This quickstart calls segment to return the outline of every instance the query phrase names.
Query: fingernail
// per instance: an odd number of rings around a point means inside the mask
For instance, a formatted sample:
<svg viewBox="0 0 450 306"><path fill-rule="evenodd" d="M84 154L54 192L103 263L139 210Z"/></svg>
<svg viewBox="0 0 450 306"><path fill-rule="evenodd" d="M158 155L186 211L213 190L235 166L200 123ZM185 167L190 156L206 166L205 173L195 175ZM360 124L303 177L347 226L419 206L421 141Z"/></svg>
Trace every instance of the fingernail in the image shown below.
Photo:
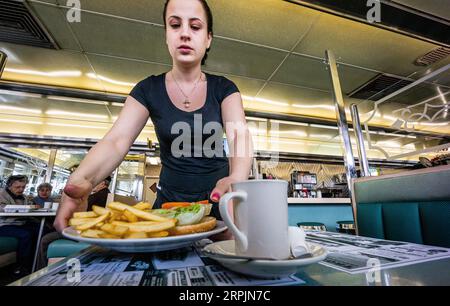
<svg viewBox="0 0 450 306"><path fill-rule="evenodd" d="M219 200L220 196L220 194L218 193L214 193L212 196L212 200L216 201Z"/></svg>

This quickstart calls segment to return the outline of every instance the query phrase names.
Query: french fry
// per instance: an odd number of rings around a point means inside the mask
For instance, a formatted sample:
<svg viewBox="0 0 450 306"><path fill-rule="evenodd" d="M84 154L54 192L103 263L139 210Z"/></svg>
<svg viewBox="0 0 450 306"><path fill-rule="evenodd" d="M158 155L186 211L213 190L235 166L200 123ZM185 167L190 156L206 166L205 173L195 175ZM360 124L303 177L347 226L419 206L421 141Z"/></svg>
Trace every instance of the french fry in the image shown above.
<svg viewBox="0 0 450 306"><path fill-rule="evenodd" d="M86 223L80 225L75 228L78 230L83 231L89 229L93 227L99 223L103 222L108 218L109 214L110 213L106 214L105 214L93 219L93 220Z"/></svg>
<svg viewBox="0 0 450 306"><path fill-rule="evenodd" d="M93 211L89 211L87 212L76 212L73 214L73 218L94 218L99 216Z"/></svg>
<svg viewBox="0 0 450 306"><path fill-rule="evenodd" d="M111 239L138 239L166 237L171 235L171 229L176 226L177 220L160 216L152 213L150 210L152 206L150 203L141 202L132 206L117 202L108 203L105 208L95 205L92 207L92 211L74 213L73 217L69 221L69 225L78 231L81 237Z"/></svg>
<svg viewBox="0 0 450 306"><path fill-rule="evenodd" d="M117 220L121 219L122 213L123 212L114 211L116 210L111 210L110 213L110 217L108 218L108 222L111 223L115 221L116 220Z"/></svg>
<svg viewBox="0 0 450 306"><path fill-rule="evenodd" d="M86 229L88 230L82 231L80 235L83 237L90 238L101 238L100 235L103 234L104 234L104 232L100 230L90 229Z"/></svg>
<svg viewBox="0 0 450 306"><path fill-rule="evenodd" d="M92 209L98 216L99 214L99 216L110 212L110 210L106 208L94 205L93 204Z"/></svg>
<svg viewBox="0 0 450 306"><path fill-rule="evenodd" d="M168 231L159 231L161 232L147 233L147 237L150 238L155 238L166 237L170 234L169 233Z"/></svg>
<svg viewBox="0 0 450 306"><path fill-rule="evenodd" d="M121 237L110 233L106 233L106 232L104 233L100 233L99 236L100 238L115 239L121 239Z"/></svg>
<svg viewBox="0 0 450 306"><path fill-rule="evenodd" d="M116 226L124 226L126 227L130 225L151 225L159 223L160 222L150 221L140 221L132 223L128 222L120 221L114 221L110 223Z"/></svg>
<svg viewBox="0 0 450 306"><path fill-rule="evenodd" d="M125 238L130 239L141 239L148 238L146 234L147 233L141 232L132 232L128 234L127 234Z"/></svg>
<svg viewBox="0 0 450 306"><path fill-rule="evenodd" d="M123 213L123 214L128 221L131 222L138 222L138 217L134 215L134 214L127 210L126 209Z"/></svg>
<svg viewBox="0 0 450 306"><path fill-rule="evenodd" d="M71 218L69 221L69 226L77 226L88 222L93 220L93 218Z"/></svg>
<svg viewBox="0 0 450 306"><path fill-rule="evenodd" d="M151 209L153 205L149 203L144 202L140 202L136 204L133 207L140 210L146 210Z"/></svg>
<svg viewBox="0 0 450 306"><path fill-rule="evenodd" d="M108 204L107 203L107 207L121 211L123 211L127 210L135 215L140 218L145 220L154 221L166 221L170 219L166 218L150 213L151 212L142 211L131 206L117 202L112 202Z"/></svg>
<svg viewBox="0 0 450 306"><path fill-rule="evenodd" d="M158 232L166 230L171 228L175 226L176 222L176 219L169 219L171 220L155 223L156 224L146 225L139 225L133 224L127 225L128 228L130 232Z"/></svg>
<svg viewBox="0 0 450 306"><path fill-rule="evenodd" d="M112 224L106 223L108 224L104 224L101 228L103 231L113 235L121 237L127 233L128 232L128 228L120 225L116 226Z"/></svg>

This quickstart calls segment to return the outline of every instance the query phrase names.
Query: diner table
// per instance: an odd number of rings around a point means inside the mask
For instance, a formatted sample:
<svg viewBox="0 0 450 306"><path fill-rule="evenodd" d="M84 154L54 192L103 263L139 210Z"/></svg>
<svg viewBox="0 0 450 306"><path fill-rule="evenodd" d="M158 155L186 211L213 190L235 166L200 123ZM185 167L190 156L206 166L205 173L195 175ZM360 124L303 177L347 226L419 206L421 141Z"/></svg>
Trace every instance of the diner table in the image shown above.
<svg viewBox="0 0 450 306"><path fill-rule="evenodd" d="M0 210L0 217L4 217L31 218L31 217L40 218L40 223L37 241L36 242L36 247L33 259L32 272L35 272L40 243L41 242L45 221L47 217L52 217L56 216L56 210L46 209L40 209L36 210L33 210L29 212L5 212L2 210Z"/></svg>
<svg viewBox="0 0 450 306"><path fill-rule="evenodd" d="M12 286L93 286L97 285L108 286L221 286L273 286L359 286L450 285L450 249L441 247L416 244L406 242L392 241L332 232L307 231L307 241L321 245L329 252L325 260L302 267L294 274L288 276L265 278L257 278L233 272L223 267L200 250L212 241L204 239L190 246L181 249L152 253L121 253L96 246L92 246L80 252L10 284Z"/></svg>

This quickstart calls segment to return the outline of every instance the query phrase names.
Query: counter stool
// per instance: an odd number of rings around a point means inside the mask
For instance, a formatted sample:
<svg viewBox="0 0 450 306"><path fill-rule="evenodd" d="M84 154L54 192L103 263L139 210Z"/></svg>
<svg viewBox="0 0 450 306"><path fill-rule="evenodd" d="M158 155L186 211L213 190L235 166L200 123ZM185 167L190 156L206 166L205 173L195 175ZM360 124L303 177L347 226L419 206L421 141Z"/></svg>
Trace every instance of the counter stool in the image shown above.
<svg viewBox="0 0 450 306"><path fill-rule="evenodd" d="M356 235L356 231L354 223L354 221L349 220L346 220L342 221L337 221L336 224L336 231L340 233L350 234L352 235Z"/></svg>
<svg viewBox="0 0 450 306"><path fill-rule="evenodd" d="M301 222L297 223L297 226L300 227L305 230L325 231L327 231L327 229L324 223L316 222Z"/></svg>

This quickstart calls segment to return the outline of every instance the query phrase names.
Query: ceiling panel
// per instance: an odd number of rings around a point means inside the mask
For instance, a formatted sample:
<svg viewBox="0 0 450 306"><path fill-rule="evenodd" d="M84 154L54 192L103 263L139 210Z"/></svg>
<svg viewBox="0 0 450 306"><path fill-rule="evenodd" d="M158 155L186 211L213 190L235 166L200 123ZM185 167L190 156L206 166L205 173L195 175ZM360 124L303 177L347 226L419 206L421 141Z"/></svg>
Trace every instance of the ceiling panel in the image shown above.
<svg viewBox="0 0 450 306"><path fill-rule="evenodd" d="M290 55L289 57L274 76L272 80L283 83L309 87L324 90L331 90L331 82L328 67L321 61L297 55ZM344 65L339 65L338 69L342 90L347 93L360 86L372 78L377 75L377 73Z"/></svg>
<svg viewBox="0 0 450 306"><path fill-rule="evenodd" d="M78 23L72 23L71 25L84 50L90 52L139 59L168 64L172 63L165 41L165 33L163 28L130 21L87 13L82 15L82 22Z"/></svg>
<svg viewBox="0 0 450 306"><path fill-rule="evenodd" d="M256 95L260 88L264 85L264 81L234 76L224 75L228 78L234 82L238 88L241 94L241 95L252 96L252 97Z"/></svg>
<svg viewBox="0 0 450 306"><path fill-rule="evenodd" d="M97 81L90 78L86 75L93 72L83 54L76 52L60 50L54 50L3 43L0 49L5 51L8 55L8 59L2 79L13 81L72 87L84 89L103 90Z"/></svg>
<svg viewBox="0 0 450 306"><path fill-rule="evenodd" d="M63 49L80 50L79 46L71 33L66 21L65 17L65 13L60 9L56 7L37 3L35 2L31 2L30 5L37 16L51 35L58 45L59 47Z"/></svg>
<svg viewBox="0 0 450 306"><path fill-rule="evenodd" d="M267 79L281 62L285 56L285 52L278 51L254 46L232 41L225 40L218 38L214 38L205 67L205 69L226 74L231 74L239 76L250 77L260 79Z"/></svg>
<svg viewBox="0 0 450 306"><path fill-rule="evenodd" d="M259 95L258 97L269 100L267 101L256 101L249 103L249 108L256 109L262 111L274 111L278 113L287 113L318 117L335 118L334 107L332 101L331 93L322 91L312 90L270 82ZM275 104L271 104L271 102L280 103L287 103L289 106L284 106Z"/></svg>
<svg viewBox="0 0 450 306"><path fill-rule="evenodd" d="M413 63L416 58L426 53L435 48L435 45L392 32L331 15L323 14L320 18L313 26L309 33L296 49L296 52L323 57L325 56L325 50L329 49L334 52L337 60L368 68L403 76L408 75L423 68L414 65Z"/></svg>
<svg viewBox="0 0 450 306"><path fill-rule="evenodd" d="M214 33L217 35L283 49L291 49L299 38L309 29L310 25L320 13L304 7L292 7L289 3L276 0L259 0L257 5L248 5L248 1L236 0L216 0L209 3L213 14L214 26ZM132 5L122 0L81 0L81 9L125 17L159 24L163 24L162 14L165 0L134 0Z"/></svg>
<svg viewBox="0 0 450 306"><path fill-rule="evenodd" d="M298 6L293 6L289 3L279 0L259 0L249 5L249 1L235 0L218 0L209 2L214 18L214 28L215 34L236 39L283 49L288 50L292 49L299 38L307 32L310 26L318 17L319 13L310 9Z"/></svg>
<svg viewBox="0 0 450 306"><path fill-rule="evenodd" d="M163 24L162 13L165 0L133 0L130 6L130 2L122 0L80 0L81 8L85 10L97 12L130 18L154 23Z"/></svg>
<svg viewBox="0 0 450 306"><path fill-rule="evenodd" d="M449 7L450 5L449 1L445 0L425 0L427 1L421 0L392 0L392 1L427 13L433 15L450 20L450 11Z"/></svg>
<svg viewBox="0 0 450 306"><path fill-rule="evenodd" d="M161 65L137 61L127 60L102 56L98 56L90 54L88 57L93 66L95 71L104 87L105 91L116 93L128 94L136 83L151 75L157 75L167 71L171 68L165 65Z"/></svg>

